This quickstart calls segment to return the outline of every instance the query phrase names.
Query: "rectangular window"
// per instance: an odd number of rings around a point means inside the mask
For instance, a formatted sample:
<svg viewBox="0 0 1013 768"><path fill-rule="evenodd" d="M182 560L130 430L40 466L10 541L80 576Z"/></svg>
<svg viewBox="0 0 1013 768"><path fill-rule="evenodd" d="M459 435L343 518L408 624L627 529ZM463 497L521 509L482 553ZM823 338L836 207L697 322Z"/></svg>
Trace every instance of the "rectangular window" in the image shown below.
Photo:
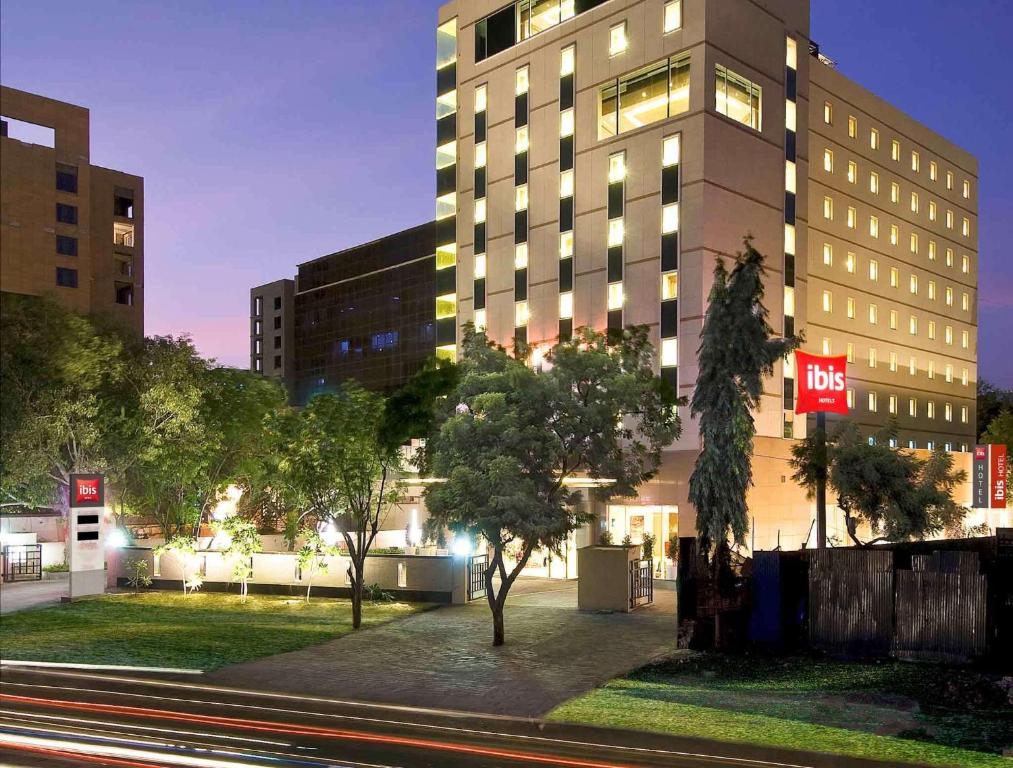
<svg viewBox="0 0 1013 768"><path fill-rule="evenodd" d="M480 254L475 256L474 275L475 279L481 279L486 277L487 262L487 258L485 254Z"/></svg>
<svg viewBox="0 0 1013 768"><path fill-rule="evenodd" d="M912 254L918 254L919 250L919 235L916 233L911 233L910 240L910 250Z"/></svg>
<svg viewBox="0 0 1013 768"><path fill-rule="evenodd" d="M720 114L759 131L761 127L761 113L762 87L736 74L717 63L715 84L716 92L716 110Z"/></svg>
<svg viewBox="0 0 1013 768"><path fill-rule="evenodd" d="M944 376L946 383L952 383L953 379L953 367L951 364L947 364L944 369Z"/></svg>
<svg viewBox="0 0 1013 768"><path fill-rule="evenodd" d="M785 187L786 191L793 194L797 194L797 171L796 164L790 160L786 160L785 165Z"/></svg>
<svg viewBox="0 0 1013 768"><path fill-rule="evenodd" d="M572 108L561 111L560 116L560 138L566 138L572 136L574 132L574 110Z"/></svg>
<svg viewBox="0 0 1013 768"><path fill-rule="evenodd" d="M946 174L946 190L953 190L953 185L954 177L952 172L948 171Z"/></svg>
<svg viewBox="0 0 1013 768"><path fill-rule="evenodd" d="M969 199L970 195L970 183L968 180L964 180L962 184L962 195L964 199Z"/></svg>
<svg viewBox="0 0 1013 768"><path fill-rule="evenodd" d="M874 150L878 150L880 145L880 137L878 129L872 128L870 131L870 148Z"/></svg>
<svg viewBox="0 0 1013 768"><path fill-rule="evenodd" d="M622 309L624 301L624 295L622 282L608 284L607 306L609 311Z"/></svg>
<svg viewBox="0 0 1013 768"><path fill-rule="evenodd" d="M969 295L967 292L963 292L962 295L961 306L963 311L967 312L970 309L969 304ZM947 289L948 293L951 289Z"/></svg>
<svg viewBox="0 0 1013 768"><path fill-rule="evenodd" d="M962 226L961 230L964 237L970 237L970 223L968 217L962 217Z"/></svg>
<svg viewBox="0 0 1013 768"><path fill-rule="evenodd" d="M437 46L436 67L438 70L456 62L457 54L457 28L456 19L453 19L437 27Z"/></svg>
<svg viewBox="0 0 1013 768"><path fill-rule="evenodd" d="M515 302L515 327L523 327L527 326L530 316L527 302L525 301Z"/></svg>
<svg viewBox="0 0 1013 768"><path fill-rule="evenodd" d="M935 340L936 336L936 323L933 319L928 322L928 338L931 340Z"/></svg>
<svg viewBox="0 0 1013 768"><path fill-rule="evenodd" d="M568 231L560 234L560 258L569 258L573 256L573 231Z"/></svg>
<svg viewBox="0 0 1013 768"><path fill-rule="evenodd" d="M833 173L834 164L833 159L833 152L829 149L825 149L823 155L823 167L825 172L829 173Z"/></svg>
<svg viewBox="0 0 1013 768"><path fill-rule="evenodd" d="M854 363L855 358L854 353L854 344L851 342L847 342L846 347L846 358L848 363Z"/></svg>
<svg viewBox="0 0 1013 768"><path fill-rule="evenodd" d="M876 392L870 392L868 395L868 410L871 412L876 412L878 408L878 401Z"/></svg>
<svg viewBox="0 0 1013 768"><path fill-rule="evenodd" d="M927 417L931 419L935 419L935 404L932 400L927 403Z"/></svg>
<svg viewBox="0 0 1013 768"><path fill-rule="evenodd" d="M823 214L826 219L831 220L833 219L833 201L831 197L825 195L823 202Z"/></svg>
<svg viewBox="0 0 1013 768"><path fill-rule="evenodd" d="M564 320L573 319L573 292L565 292L559 294L559 311L560 319Z"/></svg>
<svg viewBox="0 0 1013 768"><path fill-rule="evenodd" d="M599 139L636 129L648 124L687 111L689 102L689 55L684 55L649 66L625 76L602 87L599 92Z"/></svg>
<svg viewBox="0 0 1013 768"><path fill-rule="evenodd" d="M969 349L969 332L965 330L961 332L961 345L963 349Z"/></svg>
<svg viewBox="0 0 1013 768"><path fill-rule="evenodd" d="M897 395L889 395L888 408L890 414L897 414Z"/></svg>
<svg viewBox="0 0 1013 768"><path fill-rule="evenodd" d="M679 227L679 203L673 203L662 207L662 234L667 234L678 231Z"/></svg>
<svg viewBox="0 0 1013 768"><path fill-rule="evenodd" d="M869 263L869 279L872 281L878 281L878 260L872 259Z"/></svg>
<svg viewBox="0 0 1013 768"><path fill-rule="evenodd" d="M920 154L916 151L912 151L911 156L911 165L912 171L916 172L920 172Z"/></svg>
<svg viewBox="0 0 1013 768"><path fill-rule="evenodd" d="M69 205L61 203L56 203L56 218L58 222L74 225L78 224L78 210L76 206Z"/></svg>
<svg viewBox="0 0 1013 768"><path fill-rule="evenodd" d="M560 77L566 77L575 73L575 47L572 45L562 50L561 55L561 60Z"/></svg>
<svg viewBox="0 0 1013 768"><path fill-rule="evenodd" d="M918 321L916 316L912 315L909 319L909 329L910 335L915 336L918 332Z"/></svg>
<svg viewBox="0 0 1013 768"><path fill-rule="evenodd" d="M938 164L934 161L930 161L929 172L930 180L934 181L938 181Z"/></svg>
<svg viewBox="0 0 1013 768"><path fill-rule="evenodd" d="M856 316L856 303L854 297L847 297L847 317L850 319L854 319Z"/></svg>
<svg viewBox="0 0 1013 768"><path fill-rule="evenodd" d="M854 116L849 116L848 121L848 136L853 139L857 137L858 129L858 119Z"/></svg>
<svg viewBox="0 0 1013 768"><path fill-rule="evenodd" d="M666 34L682 27L682 0L669 0L664 7L664 12L663 29Z"/></svg>
<svg viewBox="0 0 1013 768"><path fill-rule="evenodd" d="M612 26L609 31L609 55L614 56L623 52L628 48L627 29L627 23L625 20L620 23Z"/></svg>
<svg viewBox="0 0 1013 768"><path fill-rule="evenodd" d="M661 358L660 365L663 367L673 367L678 365L678 338L667 338L662 340L661 345Z"/></svg>
<svg viewBox="0 0 1013 768"><path fill-rule="evenodd" d="M78 240L74 237L63 235L56 235L56 250L58 254L68 256L78 256Z"/></svg>
<svg viewBox="0 0 1013 768"><path fill-rule="evenodd" d="M574 196L574 174L572 170L562 171L560 175L560 198L565 199Z"/></svg>
<svg viewBox="0 0 1013 768"><path fill-rule="evenodd" d="M784 249L786 254L794 255L796 252L796 230L793 224L784 224Z"/></svg>
<svg viewBox="0 0 1013 768"><path fill-rule="evenodd" d="M515 135L515 154L520 154L528 151L529 147L529 138L528 127L527 125L516 128Z"/></svg>
<svg viewBox="0 0 1013 768"><path fill-rule="evenodd" d="M917 275L911 274L909 284L910 293L914 295L918 295L919 284Z"/></svg>
<svg viewBox="0 0 1013 768"><path fill-rule="evenodd" d="M899 184L892 182L891 185L891 202L895 204L899 202L900 190Z"/></svg>
<svg viewBox="0 0 1013 768"><path fill-rule="evenodd" d="M965 254L962 258L961 269L964 274L969 274L969 258ZM947 266L952 266L952 252L948 252L948 262Z"/></svg>
<svg viewBox="0 0 1013 768"><path fill-rule="evenodd" d="M69 193L76 194L78 190L78 184L77 167L75 166L58 163L56 166L56 177L55 181L56 189L60 191Z"/></svg>
<svg viewBox="0 0 1013 768"><path fill-rule="evenodd" d="M899 288L899 269L895 267L891 267L890 272L890 288Z"/></svg>
<svg viewBox="0 0 1013 768"><path fill-rule="evenodd" d="M515 187L515 211L523 211L528 209L528 188L526 184Z"/></svg>
<svg viewBox="0 0 1013 768"><path fill-rule="evenodd" d="M829 101L825 101L823 111L823 117L825 124L830 125L832 124L833 116L833 110L832 105Z"/></svg>
<svg viewBox="0 0 1013 768"><path fill-rule="evenodd" d="M920 206L919 201L919 196L917 192L911 192L911 211L918 214Z"/></svg>
<svg viewBox="0 0 1013 768"><path fill-rule="evenodd" d="M869 225L869 235L874 238L879 238L879 219L875 216L870 216ZM849 208L849 227L854 228L854 208Z"/></svg>
<svg viewBox="0 0 1013 768"><path fill-rule="evenodd" d="M521 96L529 92L529 67L526 65L519 68L515 71L515 96Z"/></svg>
<svg viewBox="0 0 1013 768"><path fill-rule="evenodd" d="M833 250L830 244L825 243L823 246L823 262L825 266L832 266L833 260Z"/></svg>
<svg viewBox="0 0 1013 768"><path fill-rule="evenodd" d="M894 139L891 143L891 156L892 160L900 162L900 156L901 148L899 140Z"/></svg>
<svg viewBox="0 0 1013 768"><path fill-rule="evenodd" d="M899 227L896 225L891 225L890 230L890 244L894 246L898 245L899 239Z"/></svg>
<svg viewBox="0 0 1013 768"><path fill-rule="evenodd" d="M847 178L849 183L854 184L857 182L857 177L858 173L857 164L853 161L848 161L848 169Z"/></svg>
<svg viewBox="0 0 1013 768"><path fill-rule="evenodd" d="M878 308L876 304L870 304L868 313L869 321L870 325L876 325L878 322Z"/></svg>
<svg viewBox="0 0 1013 768"><path fill-rule="evenodd" d="M528 268L528 247L527 243L520 243L515 246L515 253L514 270L522 270Z"/></svg>
<svg viewBox="0 0 1013 768"><path fill-rule="evenodd" d="M624 232L623 218L610 220L608 223L608 238L607 242L609 248L620 246L623 244Z"/></svg>
<svg viewBox="0 0 1013 768"><path fill-rule="evenodd" d="M456 294L451 293L436 297L436 318L439 319L454 317L456 316Z"/></svg>
<svg viewBox="0 0 1013 768"><path fill-rule="evenodd" d="M824 313L832 313L832 294L830 291L824 290L822 294L822 309Z"/></svg>
<svg viewBox="0 0 1013 768"><path fill-rule="evenodd" d="M474 223L478 224L486 222L486 198L482 198L475 201L474 206Z"/></svg>
<svg viewBox="0 0 1013 768"><path fill-rule="evenodd" d="M891 330L897 330L898 326L899 318L898 312L895 310L890 310L889 315L889 326Z"/></svg>
<svg viewBox="0 0 1013 768"><path fill-rule="evenodd" d="M937 205L935 201L930 201L929 206L929 217L930 221L935 221L937 218Z"/></svg>
<svg viewBox="0 0 1013 768"><path fill-rule="evenodd" d="M846 260L845 264L846 270L849 274L854 274L856 270L857 259L856 256L853 252L848 252L846 256Z"/></svg>
<svg viewBox="0 0 1013 768"><path fill-rule="evenodd" d="M78 272L76 269L56 267L56 285L60 287L78 288Z"/></svg>

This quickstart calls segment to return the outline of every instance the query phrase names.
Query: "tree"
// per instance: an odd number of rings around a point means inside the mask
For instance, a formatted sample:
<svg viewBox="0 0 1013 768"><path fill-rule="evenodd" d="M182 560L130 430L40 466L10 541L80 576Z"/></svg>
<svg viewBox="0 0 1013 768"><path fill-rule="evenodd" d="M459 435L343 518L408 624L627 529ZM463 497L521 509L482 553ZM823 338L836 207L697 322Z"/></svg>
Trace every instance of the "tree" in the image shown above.
<svg viewBox="0 0 1013 768"><path fill-rule="evenodd" d="M338 392L317 395L301 412L289 416L280 433L288 436L281 468L286 477L285 483L306 503L306 511L318 519L332 521L341 534L350 558L349 572L352 594L353 629L361 625L365 559L389 512L400 501L401 493L396 481L401 462L400 446L393 446L381 433L386 403L382 396L365 390L355 382L347 382Z"/></svg>
<svg viewBox="0 0 1013 768"><path fill-rule="evenodd" d="M227 537L228 542L224 550L225 558L232 563L232 574L234 579L239 582L241 599L245 602L248 592L248 582L252 575L252 559L254 554L262 551L262 541L255 525L248 520L238 516L232 516L215 524L217 531Z"/></svg>
<svg viewBox="0 0 1013 768"><path fill-rule="evenodd" d="M1004 444L1007 448L1007 474L1006 481L1007 495L1007 506L1013 505L1008 489L1011 477L1013 477L1010 462L1013 457L1013 407L1005 407L990 422L981 437L981 443L986 444Z"/></svg>
<svg viewBox="0 0 1013 768"><path fill-rule="evenodd" d="M954 470L954 458L942 448L935 449L926 461L919 459L915 453L891 447L889 442L896 434L896 427L891 424L871 441L863 439L857 427L850 422L844 422L828 444L825 471L844 516L848 535L857 546L867 546L882 541L901 541L921 539L958 525L968 511L953 500L953 490L966 480L966 472ZM793 447L794 480L807 489L811 499L814 488L814 477L822 462L814 453L812 440L806 439ZM859 537L859 527L864 524L874 532L874 538L863 542Z"/></svg>
<svg viewBox="0 0 1013 768"><path fill-rule="evenodd" d="M140 558L132 558L125 563L128 584L133 587L135 597L139 592L140 588L150 586L152 580L148 573L148 566L146 561Z"/></svg>
<svg viewBox="0 0 1013 768"><path fill-rule="evenodd" d="M755 427L752 411L759 407L763 378L772 375L774 364L798 346L799 338L775 338L763 300L764 257L752 246L751 237L744 240L745 252L739 254L732 272L728 272L721 257L716 258L713 286L709 296L699 351L699 372L691 403L691 415L698 416L702 447L690 479L689 498L696 508L698 535L704 548L724 545L730 536L736 543L743 544L748 528L747 490L752 483L751 457Z"/></svg>
<svg viewBox="0 0 1013 768"><path fill-rule="evenodd" d="M180 562L182 587L184 596L190 591L198 590L202 583L199 576L193 577L188 576L188 570L197 550L197 539L188 536L178 535L155 548L154 555L160 557L166 554L172 555Z"/></svg>
<svg viewBox="0 0 1013 768"><path fill-rule="evenodd" d="M448 527L457 534L486 540L493 553L485 573L486 596L493 617L493 645L504 644L504 608L509 590L537 547L557 551L572 531L591 518L579 505L579 495L567 484L579 475L610 482L609 493L628 494L657 471L663 447L679 436L675 392L653 373L655 357L645 328L628 328L614 345L603 334L581 328L571 340L556 345L546 358L545 371L538 373L470 327L465 327L458 382L451 396L439 403L436 426L425 447L425 472L446 480L428 487L425 494L431 527ZM518 554L514 566L508 569L506 553L515 548Z"/></svg>
<svg viewBox="0 0 1013 768"><path fill-rule="evenodd" d="M301 531L305 542L296 555L301 577L306 580L306 602L309 602L313 578L319 574L325 574L328 569L327 556L335 553L336 548L327 545L318 531L313 528L308 528Z"/></svg>
<svg viewBox="0 0 1013 768"><path fill-rule="evenodd" d="M1013 390L1003 390L982 379L977 382L977 428L976 433L980 438L981 442L985 443L984 434L995 418L999 416L1005 409L1013 409Z"/></svg>

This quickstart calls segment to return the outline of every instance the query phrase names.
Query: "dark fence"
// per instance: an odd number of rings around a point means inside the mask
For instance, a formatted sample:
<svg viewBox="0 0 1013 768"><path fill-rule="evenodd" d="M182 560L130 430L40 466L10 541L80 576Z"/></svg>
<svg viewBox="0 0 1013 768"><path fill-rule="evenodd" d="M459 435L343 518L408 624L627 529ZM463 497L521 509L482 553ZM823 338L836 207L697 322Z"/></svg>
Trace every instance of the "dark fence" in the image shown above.
<svg viewBox="0 0 1013 768"><path fill-rule="evenodd" d="M886 655L891 649L894 624L894 580L893 557L892 552L843 549L812 550L808 553L809 617L809 640L813 647L835 653L862 655Z"/></svg>

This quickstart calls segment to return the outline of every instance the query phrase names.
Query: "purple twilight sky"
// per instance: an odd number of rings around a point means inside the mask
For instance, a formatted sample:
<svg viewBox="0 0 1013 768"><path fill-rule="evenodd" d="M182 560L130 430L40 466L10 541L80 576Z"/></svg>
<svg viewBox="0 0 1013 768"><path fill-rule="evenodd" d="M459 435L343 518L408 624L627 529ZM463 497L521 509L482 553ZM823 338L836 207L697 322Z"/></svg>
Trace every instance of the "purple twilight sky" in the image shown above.
<svg viewBox="0 0 1013 768"><path fill-rule="evenodd" d="M92 162L144 175L146 187L146 329L149 334L190 333L203 353L228 364L248 365L248 287L292 274L298 262L426 221L434 210L434 23L438 0L272 0L212 1L5 0L0 11L0 78L3 84L86 106L92 111ZM920 0L913 14L909 0L812 0L812 35L844 73L980 157L980 373L991 382L1013 387L1013 271L1002 244L1013 245L1013 105L1004 76L1013 29L1013 5L1007 0Z"/></svg>

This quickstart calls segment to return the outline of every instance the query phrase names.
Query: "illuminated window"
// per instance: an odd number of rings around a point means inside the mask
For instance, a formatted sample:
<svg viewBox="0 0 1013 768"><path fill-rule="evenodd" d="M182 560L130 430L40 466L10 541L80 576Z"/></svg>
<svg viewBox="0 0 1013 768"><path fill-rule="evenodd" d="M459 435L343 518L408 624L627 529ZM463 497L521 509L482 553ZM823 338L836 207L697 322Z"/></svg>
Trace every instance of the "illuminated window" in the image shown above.
<svg viewBox="0 0 1013 768"><path fill-rule="evenodd" d="M515 211L520 211L527 210L528 206L528 188L526 184L520 185L515 188Z"/></svg>
<svg viewBox="0 0 1013 768"><path fill-rule="evenodd" d="M933 182L938 180L938 164L934 161L930 161L929 172L930 178Z"/></svg>
<svg viewBox="0 0 1013 768"><path fill-rule="evenodd" d="M898 326L899 316L897 310L890 310L889 315L889 328L892 330L897 330Z"/></svg>
<svg viewBox="0 0 1013 768"><path fill-rule="evenodd" d="M440 220L456 215L456 193L451 192L437 198L436 219Z"/></svg>
<svg viewBox="0 0 1013 768"><path fill-rule="evenodd" d="M672 300L678 298L678 273L674 271L662 274L661 279L661 296L662 300Z"/></svg>
<svg viewBox="0 0 1013 768"><path fill-rule="evenodd" d="M952 210L947 210L946 215L946 227L952 230L954 226L954 214Z"/></svg>
<svg viewBox="0 0 1013 768"><path fill-rule="evenodd" d="M964 274L969 274L969 257L963 254L961 262L961 269ZM949 259L947 265L948 266L952 266L952 252L949 252L948 255Z"/></svg>
<svg viewBox="0 0 1013 768"><path fill-rule="evenodd" d="M829 149L824 149L823 162L824 171L828 173L833 173L833 152Z"/></svg>
<svg viewBox="0 0 1013 768"><path fill-rule="evenodd" d="M892 140L891 145L891 156L892 160L896 161L900 161L900 150L901 152L900 142L897 140Z"/></svg>
<svg viewBox="0 0 1013 768"><path fill-rule="evenodd" d="M795 194L797 191L797 170L796 165L793 161L786 160L785 165L785 187L786 191Z"/></svg>
<svg viewBox="0 0 1013 768"><path fill-rule="evenodd" d="M917 417L917 398L909 398L909 407L908 411L910 417Z"/></svg>
<svg viewBox="0 0 1013 768"><path fill-rule="evenodd" d="M560 258L568 258L573 256L573 231L569 231L560 234Z"/></svg>
<svg viewBox="0 0 1013 768"><path fill-rule="evenodd" d="M891 225L890 230L890 244L896 246L899 240L899 229L897 225ZM872 234L871 229L870 230L870 234Z"/></svg>
<svg viewBox="0 0 1013 768"><path fill-rule="evenodd" d="M936 283L933 279L928 282L928 297L931 301L936 299Z"/></svg>
<svg viewBox="0 0 1013 768"><path fill-rule="evenodd" d="M832 294L830 291L824 290L822 294L822 306L823 312L828 313L832 312Z"/></svg>
<svg viewBox="0 0 1013 768"><path fill-rule="evenodd" d="M664 14L663 29L666 34L682 27L682 0L669 0L664 7ZM789 40L789 45L793 45L794 41Z"/></svg>
<svg viewBox="0 0 1013 768"><path fill-rule="evenodd" d="M878 400L876 392L869 392L868 397L868 410L871 412L876 412L878 408Z"/></svg>
<svg viewBox="0 0 1013 768"><path fill-rule="evenodd" d="M526 65L517 69L515 75L515 95L519 96L528 93L530 84L529 81L529 69Z"/></svg>
<svg viewBox="0 0 1013 768"><path fill-rule="evenodd" d="M935 404L932 400L927 403L927 417L931 419L935 419Z"/></svg>
<svg viewBox="0 0 1013 768"><path fill-rule="evenodd" d="M935 201L930 201L929 206L929 217L930 221L935 221L937 218L937 205Z"/></svg>
<svg viewBox="0 0 1013 768"><path fill-rule="evenodd" d="M936 323L933 319L928 322L928 338L931 340L935 340L936 336Z"/></svg>
<svg viewBox="0 0 1013 768"><path fill-rule="evenodd" d="M475 256L474 278L479 279L486 277L486 267L487 263L485 254L481 254Z"/></svg>
<svg viewBox="0 0 1013 768"><path fill-rule="evenodd" d="M880 138L879 131L873 127L870 131L870 148L874 150L878 150L880 145Z"/></svg>
<svg viewBox="0 0 1013 768"><path fill-rule="evenodd" d="M485 309L475 310L474 323L477 331L483 332L487 330L487 315Z"/></svg>
<svg viewBox="0 0 1013 768"><path fill-rule="evenodd" d="M560 319L573 319L573 292L564 292L559 295L559 311Z"/></svg>
<svg viewBox="0 0 1013 768"><path fill-rule="evenodd" d="M847 342L846 347L846 358L848 363L854 363L855 356L854 355L854 344L851 342Z"/></svg>
<svg viewBox="0 0 1013 768"><path fill-rule="evenodd" d="M952 172L948 171L946 174L946 190L952 190L953 188L954 177Z"/></svg>
<svg viewBox="0 0 1013 768"><path fill-rule="evenodd" d="M870 304L868 314L870 324L874 325L878 323L878 308L876 304Z"/></svg>
<svg viewBox="0 0 1013 768"><path fill-rule="evenodd" d="M964 237L970 237L970 225L969 218L963 216L962 221L962 226L961 230Z"/></svg>
<svg viewBox="0 0 1013 768"><path fill-rule="evenodd" d="M912 254L917 254L919 250L919 237L917 233L912 233L910 237L910 250Z"/></svg>
<svg viewBox="0 0 1013 768"><path fill-rule="evenodd" d="M794 255L796 246L796 230L793 224L784 224L784 249L786 254Z"/></svg>
<svg viewBox="0 0 1013 768"><path fill-rule="evenodd" d="M793 132L797 132L797 106L795 102L789 99L785 99L785 111L786 117L785 124L787 129Z"/></svg>
<svg viewBox="0 0 1013 768"><path fill-rule="evenodd" d="M849 183L853 184L857 183L857 177L858 173L857 164L853 161L849 161L848 165L848 169L847 178Z"/></svg>
<svg viewBox="0 0 1013 768"><path fill-rule="evenodd" d="M515 327L523 327L527 325L530 318L527 301L515 302Z"/></svg>
<svg viewBox="0 0 1013 768"><path fill-rule="evenodd" d="M970 183L968 180L964 180L962 186L962 194L963 198L968 199L970 196Z"/></svg>
<svg viewBox="0 0 1013 768"><path fill-rule="evenodd" d="M909 319L909 331L910 335L917 335L918 331L918 321L916 316L912 315Z"/></svg>
<svg viewBox="0 0 1013 768"><path fill-rule="evenodd" d="M788 317L795 317L795 299L794 288L791 286L784 286L784 298L783 305L784 315Z"/></svg>
<svg viewBox="0 0 1013 768"><path fill-rule="evenodd" d="M833 252L832 245L825 243L823 246L823 262L825 266L832 266L833 260Z"/></svg>
<svg viewBox="0 0 1013 768"><path fill-rule="evenodd" d="M608 284L607 307L609 311L622 309L624 301L623 282L617 282Z"/></svg>
<svg viewBox="0 0 1013 768"><path fill-rule="evenodd" d="M608 247L615 247L623 244L624 234L624 224L622 218L610 220L608 224Z"/></svg>
<svg viewBox="0 0 1013 768"><path fill-rule="evenodd" d="M888 410L890 414L897 414L897 395L890 395L888 401Z"/></svg>
<svg viewBox="0 0 1013 768"><path fill-rule="evenodd" d="M436 318L439 319L447 318L456 316L456 294L452 293L436 297Z"/></svg>
<svg viewBox="0 0 1013 768"><path fill-rule="evenodd" d="M934 361L929 361L927 365L927 377L930 379L934 379L934 372L935 366Z"/></svg>
<svg viewBox="0 0 1013 768"><path fill-rule="evenodd" d="M609 156L608 183L617 183L621 181L625 178L626 171L625 164L625 153L621 152Z"/></svg>
<svg viewBox="0 0 1013 768"><path fill-rule="evenodd" d="M572 108L564 110L560 114L560 138L566 138L573 135L574 131L574 111Z"/></svg>
<svg viewBox="0 0 1013 768"><path fill-rule="evenodd" d="M898 288L900 280L899 279L899 269L895 267L891 267L890 272L890 288Z"/></svg>
<svg viewBox="0 0 1013 768"><path fill-rule="evenodd" d="M829 338L825 337L822 340L822 355L831 355L831 342Z"/></svg>
<svg viewBox="0 0 1013 768"><path fill-rule="evenodd" d="M961 332L961 345L964 350L969 348L969 332L965 330Z"/></svg>
<svg viewBox="0 0 1013 768"><path fill-rule="evenodd" d="M899 184L892 182L891 185L891 202L895 204L899 202L900 190Z"/></svg>
<svg viewBox="0 0 1013 768"><path fill-rule="evenodd" d="M911 156L911 165L912 171L916 172L920 172L920 154L916 151L912 151Z"/></svg>
<svg viewBox="0 0 1013 768"><path fill-rule="evenodd" d="M609 53L611 57L624 52L628 46L627 33L627 24L625 20L624 21L611 27L609 31Z"/></svg>
<svg viewBox="0 0 1013 768"><path fill-rule="evenodd" d="M485 142L475 144L475 160L474 164L476 169L483 168L486 166L487 160L487 146Z"/></svg>
<svg viewBox="0 0 1013 768"><path fill-rule="evenodd" d="M823 115L825 124L830 125L832 124L833 114L833 110L832 105L828 100L824 104Z"/></svg>
<svg viewBox="0 0 1013 768"><path fill-rule="evenodd" d="M514 266L515 270L520 270L528 268L528 248L527 243L520 243L515 246L515 259Z"/></svg>
<svg viewBox="0 0 1013 768"><path fill-rule="evenodd" d="M437 147L436 152L436 169L438 170L456 164L456 141L452 141Z"/></svg>
<svg viewBox="0 0 1013 768"><path fill-rule="evenodd" d="M911 294L917 295L919 286L918 281L918 276L914 274L910 275L909 288Z"/></svg>
<svg viewBox="0 0 1013 768"><path fill-rule="evenodd" d="M562 171L560 175L560 197L564 199L574 195L574 175L573 170Z"/></svg>
<svg viewBox="0 0 1013 768"><path fill-rule="evenodd" d="M928 244L928 256L930 260L936 260L937 254L937 245L935 241L930 240Z"/></svg>
<svg viewBox="0 0 1013 768"><path fill-rule="evenodd" d="M909 374L913 376L917 374L917 363L916 356L912 355L909 362Z"/></svg>
<svg viewBox="0 0 1013 768"><path fill-rule="evenodd" d="M967 406L961 406L961 422L967 424L969 419L969 411Z"/></svg>
<svg viewBox="0 0 1013 768"><path fill-rule="evenodd" d="M663 167L670 167L680 162L680 135L674 135L665 138L663 144L662 163Z"/></svg>
<svg viewBox="0 0 1013 768"><path fill-rule="evenodd" d="M966 292L962 292L962 300L961 302L962 310L966 312L970 310L969 303L969 294Z"/></svg>
<svg viewBox="0 0 1013 768"><path fill-rule="evenodd" d="M436 349L436 355L437 359L446 360L453 362L456 362L456 345L451 344L449 345L438 346Z"/></svg>
<svg viewBox="0 0 1013 768"><path fill-rule="evenodd" d="M944 297L945 295L945 302L947 306L952 306L953 302L953 289L948 286L945 290ZM934 288L934 282L929 285ZM936 298L933 294L930 298ZM934 294L934 291L931 292Z"/></svg>
<svg viewBox="0 0 1013 768"><path fill-rule="evenodd" d="M869 263L869 279L873 281L878 281L878 261L872 258Z"/></svg>
<svg viewBox="0 0 1013 768"><path fill-rule="evenodd" d="M953 267L953 257L954 253L952 248L947 248L946 251L946 259L945 259L947 267Z"/></svg>
<svg viewBox="0 0 1013 768"><path fill-rule="evenodd" d="M456 62L457 54L457 31L456 18L437 27L437 47L436 68L441 69Z"/></svg>
<svg viewBox="0 0 1013 768"><path fill-rule="evenodd" d="M823 202L823 214L826 219L833 220L833 201L831 197L825 195Z"/></svg>
<svg viewBox="0 0 1013 768"><path fill-rule="evenodd" d="M848 119L848 136L853 139L857 137L858 129L858 121L856 117L851 114Z"/></svg>
<svg viewBox="0 0 1013 768"><path fill-rule="evenodd" d="M947 364L944 369L944 376L946 383L952 383L953 379L953 367L951 364Z"/></svg>
<svg viewBox="0 0 1013 768"><path fill-rule="evenodd" d="M474 109L477 114L485 111L487 107L487 86L483 84L475 87L475 105Z"/></svg>
<svg viewBox="0 0 1013 768"><path fill-rule="evenodd" d="M561 55L561 61L560 76L565 77L574 73L575 69L575 47L572 45L562 50Z"/></svg>
<svg viewBox="0 0 1013 768"><path fill-rule="evenodd" d="M879 238L879 219L875 216L870 216L869 225L869 235L874 238ZM854 208L849 208L849 227L854 227Z"/></svg>
<svg viewBox="0 0 1013 768"><path fill-rule="evenodd" d="M456 242L448 244L437 246L436 251L436 266L437 270L451 267L456 265Z"/></svg>
<svg viewBox="0 0 1013 768"><path fill-rule="evenodd" d="M689 110L689 77L690 57L686 53L645 67L606 84L599 89L598 112L598 135L600 139L637 129L646 125Z"/></svg>
<svg viewBox="0 0 1013 768"><path fill-rule="evenodd" d="M486 222L486 198L482 198L475 201L474 208L474 222L477 224Z"/></svg>
<svg viewBox="0 0 1013 768"><path fill-rule="evenodd" d="M529 147L529 135L528 126L521 126L516 129L515 146L515 153L518 154L528 151Z"/></svg>
<svg viewBox="0 0 1013 768"><path fill-rule="evenodd" d="M718 64L716 68L715 93L716 91L716 109L718 113L756 130L761 130L761 112L762 90L761 86L733 72Z"/></svg>
<svg viewBox="0 0 1013 768"><path fill-rule="evenodd" d="M436 105L436 116L438 120L449 115L454 114L457 110L457 94L456 90L452 90L444 94L437 96Z"/></svg>
<svg viewBox="0 0 1013 768"><path fill-rule="evenodd" d="M849 388L846 393L848 406L850 409L854 409L856 400L855 399L855 391L853 388Z"/></svg>
<svg viewBox="0 0 1013 768"><path fill-rule="evenodd" d="M678 338L667 338L661 340L661 359L660 363L662 367L672 367L678 365Z"/></svg>
<svg viewBox="0 0 1013 768"><path fill-rule="evenodd" d="M857 260L856 255L852 252L848 252L846 256L845 264L846 270L850 274L854 274L856 270Z"/></svg>
<svg viewBox="0 0 1013 768"><path fill-rule="evenodd" d="M847 317L850 319L854 319L856 315L856 303L854 297L847 297Z"/></svg>
<svg viewBox="0 0 1013 768"><path fill-rule="evenodd" d="M679 203L673 203L662 207L662 233L666 234L678 231L679 227Z"/></svg>
<svg viewBox="0 0 1013 768"><path fill-rule="evenodd" d="M920 206L919 201L919 196L917 192L911 192L911 211L918 214Z"/></svg>

